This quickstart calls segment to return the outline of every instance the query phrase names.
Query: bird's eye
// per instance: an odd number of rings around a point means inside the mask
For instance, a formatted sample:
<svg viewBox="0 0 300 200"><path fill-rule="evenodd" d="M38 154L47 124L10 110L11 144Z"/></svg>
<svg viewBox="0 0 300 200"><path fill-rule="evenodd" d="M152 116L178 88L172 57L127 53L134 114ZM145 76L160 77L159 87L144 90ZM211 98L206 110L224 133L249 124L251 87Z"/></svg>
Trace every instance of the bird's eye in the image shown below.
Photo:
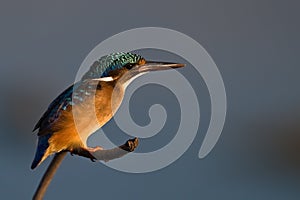
<svg viewBox="0 0 300 200"><path fill-rule="evenodd" d="M133 63L127 63L124 67L130 70L133 66L134 67L135 64Z"/></svg>

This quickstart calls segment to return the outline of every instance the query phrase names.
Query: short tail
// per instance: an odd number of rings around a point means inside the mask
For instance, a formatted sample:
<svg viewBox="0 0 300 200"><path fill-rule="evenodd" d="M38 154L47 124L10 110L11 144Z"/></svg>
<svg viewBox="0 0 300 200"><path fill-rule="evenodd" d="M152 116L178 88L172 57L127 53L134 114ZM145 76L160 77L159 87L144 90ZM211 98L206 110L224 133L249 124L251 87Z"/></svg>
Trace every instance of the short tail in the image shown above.
<svg viewBox="0 0 300 200"><path fill-rule="evenodd" d="M48 157L48 153L46 153L49 146L48 140L51 135L52 134L46 134L48 135L39 136L37 149L36 152L34 159L31 166L31 169L33 169L35 168Z"/></svg>

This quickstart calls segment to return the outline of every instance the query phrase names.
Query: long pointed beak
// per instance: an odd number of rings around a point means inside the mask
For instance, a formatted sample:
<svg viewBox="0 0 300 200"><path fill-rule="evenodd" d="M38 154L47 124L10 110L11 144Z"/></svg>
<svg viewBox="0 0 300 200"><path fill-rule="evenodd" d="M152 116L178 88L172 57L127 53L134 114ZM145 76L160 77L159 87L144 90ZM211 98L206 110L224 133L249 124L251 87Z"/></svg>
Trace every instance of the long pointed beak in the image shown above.
<svg viewBox="0 0 300 200"><path fill-rule="evenodd" d="M186 65L178 63L162 62L150 61L146 61L146 63L141 65L137 65L131 69L123 76L122 77L122 81L119 81L119 83L124 84L129 80L142 74L153 71L158 71L171 69L176 68L184 67Z"/></svg>
<svg viewBox="0 0 300 200"><path fill-rule="evenodd" d="M166 70L174 68L180 68L186 66L183 64L179 63L163 62L151 61L147 61L146 63L142 65L136 66L136 70L137 69L139 73L153 71L157 71Z"/></svg>

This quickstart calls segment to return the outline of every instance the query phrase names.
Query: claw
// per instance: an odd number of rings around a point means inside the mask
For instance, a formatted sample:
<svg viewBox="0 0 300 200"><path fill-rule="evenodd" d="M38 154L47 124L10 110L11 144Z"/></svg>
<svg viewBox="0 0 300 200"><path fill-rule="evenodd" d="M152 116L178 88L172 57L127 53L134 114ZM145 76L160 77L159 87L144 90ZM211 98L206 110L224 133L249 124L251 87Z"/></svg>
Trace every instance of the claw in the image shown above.
<svg viewBox="0 0 300 200"><path fill-rule="evenodd" d="M88 158L93 162L95 162L96 158L90 153L93 152L94 152L98 150L103 149L102 147L97 147L93 148L85 148L75 149L69 153L71 153L71 155L75 154L80 156Z"/></svg>

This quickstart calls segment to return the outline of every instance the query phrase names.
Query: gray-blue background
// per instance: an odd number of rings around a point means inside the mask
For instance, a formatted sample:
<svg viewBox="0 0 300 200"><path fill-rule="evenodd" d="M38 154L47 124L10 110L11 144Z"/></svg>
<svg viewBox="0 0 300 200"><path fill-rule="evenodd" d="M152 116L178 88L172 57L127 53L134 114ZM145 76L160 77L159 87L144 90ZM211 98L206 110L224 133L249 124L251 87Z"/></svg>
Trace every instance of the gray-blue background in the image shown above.
<svg viewBox="0 0 300 200"><path fill-rule="evenodd" d="M172 1L85 1L26 1L2 0L0 4L0 92L0 157L0 199L30 199L48 163L49 159L34 171L29 169L36 147L36 136L30 132L34 125L53 98L73 82L78 68L88 52L101 41L119 32L136 27L155 26L170 28L184 33L201 43L214 59L223 77L228 97L228 110L226 122L221 138L211 153L204 160L199 160L197 156L209 119L209 99L207 90L200 76L195 74L190 65L180 71L189 78L195 89L200 100L202 121L200 130L193 144L183 156L171 165L161 170L146 174L127 174L110 169L99 163L93 163L83 158L67 156L49 188L45 199L80 199L88 197L92 199L256 199L300 199L300 137L299 50L299 4L295 1L267 1L263 0L241 1L183 1L179 3ZM171 140L177 126L179 109L178 104L170 92L164 88L156 86L144 86L132 98L132 115L138 124L147 124L147 106L160 102L170 111L171 118L161 133L151 139L142 140L138 150L142 152L161 147ZM143 55L156 59L185 62L178 57L165 52L145 50ZM106 125L105 130L110 131L116 143L122 143L127 137L116 128L112 122ZM147 100L143 99L147 95Z"/></svg>

